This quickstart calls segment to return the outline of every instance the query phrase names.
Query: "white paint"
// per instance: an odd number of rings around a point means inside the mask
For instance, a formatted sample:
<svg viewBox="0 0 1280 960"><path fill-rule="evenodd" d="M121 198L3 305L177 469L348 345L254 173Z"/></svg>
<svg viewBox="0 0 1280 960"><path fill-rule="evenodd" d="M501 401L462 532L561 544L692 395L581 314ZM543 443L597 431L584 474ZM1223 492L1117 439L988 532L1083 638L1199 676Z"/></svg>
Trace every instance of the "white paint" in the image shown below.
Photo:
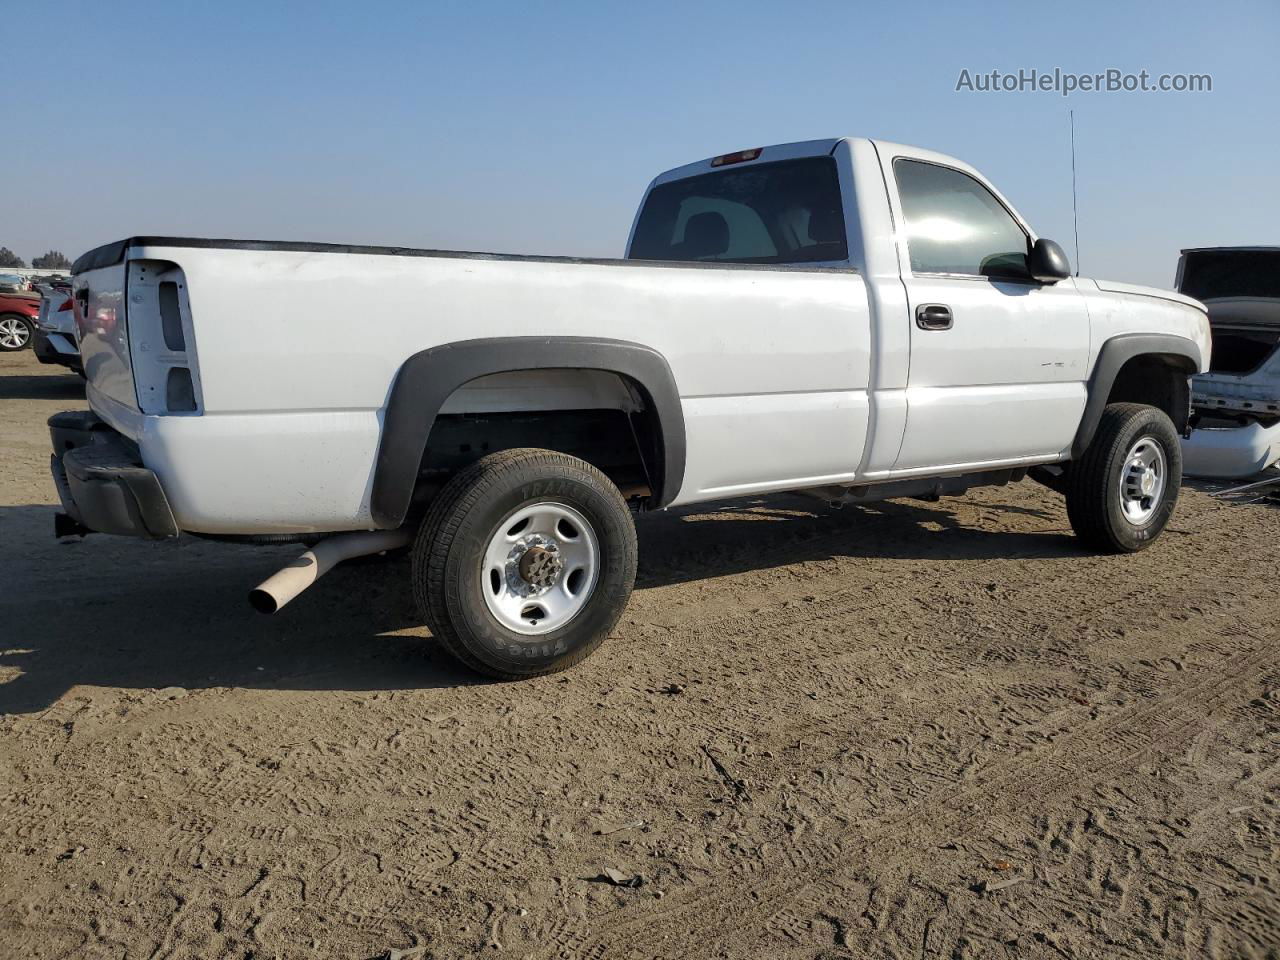
<svg viewBox="0 0 1280 960"><path fill-rule="evenodd" d="M816 476L824 482L854 481L867 423L867 397L861 390L776 395L691 398L682 402L686 420L687 449L686 482L680 501L687 502L723 495L730 490L742 493L810 486Z"/></svg>
<svg viewBox="0 0 1280 960"><path fill-rule="evenodd" d="M320 532L329 529L364 529L373 526L368 505L380 427L380 415L376 410L296 412L208 414L198 417L143 416L137 439L144 461L160 479L181 529L207 533L246 533Z"/></svg>
<svg viewBox="0 0 1280 960"><path fill-rule="evenodd" d="M921 468L946 465L954 469L1000 461L1061 459L1062 449L1071 444L1086 401L1086 385L1076 381L1059 383L921 387L908 391L908 427L892 477L920 475Z"/></svg>

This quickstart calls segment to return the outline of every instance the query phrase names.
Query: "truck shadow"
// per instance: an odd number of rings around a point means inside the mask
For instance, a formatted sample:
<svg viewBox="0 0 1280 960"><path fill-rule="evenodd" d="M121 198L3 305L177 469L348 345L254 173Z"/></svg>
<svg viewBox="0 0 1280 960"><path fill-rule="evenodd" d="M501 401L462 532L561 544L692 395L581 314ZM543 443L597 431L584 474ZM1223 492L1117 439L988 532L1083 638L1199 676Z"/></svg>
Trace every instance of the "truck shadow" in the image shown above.
<svg viewBox="0 0 1280 960"><path fill-rule="evenodd" d="M283 611L268 618L248 607L247 590L299 552L297 546L250 547L185 538L168 544L107 537L57 542L52 535L54 508L47 506L0 507L0 560L8 587L0 599L0 714L43 712L78 684L144 690L169 687L363 691L452 687L487 682L462 668L436 646L421 623L409 593L409 562L398 559L340 567ZM834 510L816 501L784 496L710 509L703 507L642 517L638 525L641 548L639 590L830 557L969 559L1060 556L1079 552L1068 534L1030 534L976 528L960 524L946 504L885 503ZM1026 511L991 503L983 509Z"/></svg>
<svg viewBox="0 0 1280 960"><path fill-rule="evenodd" d="M1053 557L1080 553L1074 537L1065 529L1046 533L1031 533L976 527L958 521L951 505L957 502L888 501L837 508L807 497L785 494L722 505L704 504L642 519L638 527L640 542L639 587L651 587L809 561L835 558L928 559L936 560ZM986 501L981 508L990 513L1053 520L1052 515L1037 508Z"/></svg>
<svg viewBox="0 0 1280 960"><path fill-rule="evenodd" d="M58 373L47 375L0 376L0 399L52 400L57 399L78 400L83 401L85 395L84 382L80 377L72 373Z"/></svg>

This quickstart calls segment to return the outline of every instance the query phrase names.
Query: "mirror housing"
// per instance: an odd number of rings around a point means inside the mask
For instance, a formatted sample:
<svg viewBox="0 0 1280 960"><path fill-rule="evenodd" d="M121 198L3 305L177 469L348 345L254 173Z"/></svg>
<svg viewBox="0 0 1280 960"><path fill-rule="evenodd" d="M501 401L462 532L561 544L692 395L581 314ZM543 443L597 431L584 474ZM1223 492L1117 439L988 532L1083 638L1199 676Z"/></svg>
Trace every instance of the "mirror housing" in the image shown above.
<svg viewBox="0 0 1280 960"><path fill-rule="evenodd" d="M1046 238L1039 238L1035 242L1027 258L1028 273L1038 282L1051 284L1071 276L1071 269L1069 260L1059 244Z"/></svg>

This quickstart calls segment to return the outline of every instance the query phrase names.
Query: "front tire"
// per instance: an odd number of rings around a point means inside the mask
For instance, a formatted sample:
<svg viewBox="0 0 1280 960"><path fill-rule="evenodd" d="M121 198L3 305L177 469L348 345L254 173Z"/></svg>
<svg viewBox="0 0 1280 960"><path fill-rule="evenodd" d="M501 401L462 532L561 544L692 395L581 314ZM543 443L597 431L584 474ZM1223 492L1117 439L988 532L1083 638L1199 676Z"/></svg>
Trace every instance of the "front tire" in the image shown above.
<svg viewBox="0 0 1280 960"><path fill-rule="evenodd" d="M637 548L632 515L617 488L598 469L575 457L542 449L516 449L490 454L456 474L438 494L419 529L411 555L414 598L431 631L451 654L475 671L502 679L528 678L565 670L589 656L603 641L622 614L635 583Z"/></svg>
<svg viewBox="0 0 1280 960"><path fill-rule="evenodd" d="M15 352L26 348L31 344L33 330L30 321L26 318L18 314L2 314L0 318L0 352Z"/></svg>
<svg viewBox="0 0 1280 960"><path fill-rule="evenodd" d="M1077 536L1092 548L1111 553L1127 553L1145 549L1159 536L1174 512L1182 477L1181 445L1169 416L1155 407L1131 403L1115 403L1105 407L1095 435L1081 460L1070 465L1066 479L1066 501L1069 520Z"/></svg>

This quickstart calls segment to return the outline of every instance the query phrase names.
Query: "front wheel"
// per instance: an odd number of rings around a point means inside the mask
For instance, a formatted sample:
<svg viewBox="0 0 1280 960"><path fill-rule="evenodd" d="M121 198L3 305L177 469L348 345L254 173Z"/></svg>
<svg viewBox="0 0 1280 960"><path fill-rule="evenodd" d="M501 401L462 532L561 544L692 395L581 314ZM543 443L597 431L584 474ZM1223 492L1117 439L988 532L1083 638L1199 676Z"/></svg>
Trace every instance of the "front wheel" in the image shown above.
<svg viewBox="0 0 1280 960"><path fill-rule="evenodd" d="M476 671L506 680L562 671L584 659L598 647L621 616L634 586L637 552L635 530L630 511L616 487L600 471L580 459L542 449L514 449L488 455L457 474L438 494L419 530L413 548L412 576L415 599L430 629L451 654Z"/></svg>
<svg viewBox="0 0 1280 960"><path fill-rule="evenodd" d="M26 318L17 314L0 315L0 351L7 352L22 350L29 345L32 337L32 326Z"/></svg>
<svg viewBox="0 0 1280 960"><path fill-rule="evenodd" d="M1066 479L1066 501L1069 520L1078 537L1093 548L1109 552L1135 552L1149 546L1166 526L1175 508L1182 477L1181 445L1170 418L1158 408L1132 403L1117 403L1106 406L1095 435L1081 460L1070 465Z"/></svg>

